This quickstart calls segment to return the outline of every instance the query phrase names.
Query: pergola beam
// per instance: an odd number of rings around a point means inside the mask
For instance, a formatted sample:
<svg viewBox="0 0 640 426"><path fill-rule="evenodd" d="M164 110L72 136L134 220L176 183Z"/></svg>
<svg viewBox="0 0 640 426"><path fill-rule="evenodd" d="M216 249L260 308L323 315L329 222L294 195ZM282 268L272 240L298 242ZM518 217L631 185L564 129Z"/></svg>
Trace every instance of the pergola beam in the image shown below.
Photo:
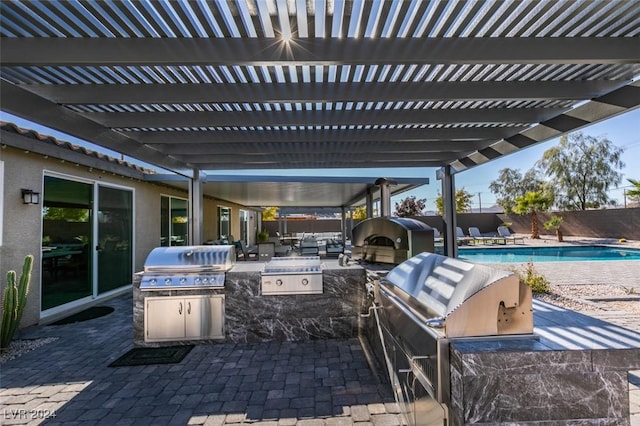
<svg viewBox="0 0 640 426"><path fill-rule="evenodd" d="M24 91L18 87L0 79L0 93L2 93L2 110L20 117L28 119L43 125L99 145L112 150L186 176L192 178L192 167L183 163L152 148L137 143L122 133L112 131L65 108L28 92Z"/></svg>
<svg viewBox="0 0 640 426"><path fill-rule="evenodd" d="M118 84L25 84L21 87L59 104L95 105L104 104L170 104L225 103L342 102L367 102L473 100L497 101L504 100L582 100L596 97L627 84L627 80L577 80L573 81L452 81L418 82L296 83L238 83L131 84L122 85Z"/></svg>
<svg viewBox="0 0 640 426"><path fill-rule="evenodd" d="M4 66L90 66L113 65L127 66L194 65L294 65L441 64L544 64L635 63L640 62L637 39L632 37L541 37L507 38L503 37L435 38L386 38L300 39L288 43L278 39L248 38L131 38L29 37L25 38L4 38L0 59Z"/></svg>
<svg viewBox="0 0 640 426"><path fill-rule="evenodd" d="M405 160L394 161L394 160L384 161L362 161L360 162L351 160L342 162L338 161L327 162L313 161L267 161L219 163L199 163L198 166L203 170L230 170L281 169L329 169L338 168L342 169L357 168L401 168L414 167L418 168L437 167L441 167L445 164L441 161L432 161L425 159Z"/></svg>
<svg viewBox="0 0 640 426"><path fill-rule="evenodd" d="M301 152L312 154L322 154L329 151L349 154L367 152L375 152L421 154L438 153L444 151L451 153L462 153L481 149L487 145L488 140L474 140L470 141L413 141L391 142L380 141L376 142L323 142L315 143L293 142L285 142L264 144L251 142L243 143L218 143L213 145L188 143L153 145L153 147L168 155L183 155L187 153L191 155L229 155L233 154L240 155L247 152L254 154L267 154L272 153L283 154Z"/></svg>
<svg viewBox="0 0 640 426"><path fill-rule="evenodd" d="M569 108L510 108L468 109L436 109L429 110L415 109L389 110L273 111L255 111L249 112L227 111L183 111L167 113L163 112L105 112L79 113L84 117L110 128L133 128L215 127L220 126L245 127L249 122L253 126L303 126L380 125L441 124L458 123L537 123L559 115Z"/></svg>
<svg viewBox="0 0 640 426"><path fill-rule="evenodd" d="M137 141L146 145L161 144L190 143L198 143L214 145L218 143L245 143L249 142L262 143L295 142L351 142L398 141L418 141L461 140L465 141L476 140L496 140L512 136L527 128L526 126L512 126L508 127L471 127L449 128L415 128L393 129L360 129L338 130L330 129L319 132L315 130L269 130L253 131L235 130L203 131L199 130L154 132L148 131L128 131L122 133Z"/></svg>

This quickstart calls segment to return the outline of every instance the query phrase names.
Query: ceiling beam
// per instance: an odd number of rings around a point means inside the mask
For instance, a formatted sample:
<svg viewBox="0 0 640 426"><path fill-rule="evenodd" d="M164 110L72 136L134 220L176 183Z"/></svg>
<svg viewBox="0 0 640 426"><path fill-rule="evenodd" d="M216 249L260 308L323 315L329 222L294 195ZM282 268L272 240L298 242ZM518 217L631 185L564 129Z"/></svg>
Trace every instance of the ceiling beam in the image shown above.
<svg viewBox="0 0 640 426"><path fill-rule="evenodd" d="M629 80L576 80L572 81L452 81L418 82L296 83L218 83L154 84L26 84L21 87L59 104L141 104L250 103L317 102L358 102L468 100L581 100L596 97L627 84Z"/></svg>
<svg viewBox="0 0 640 426"><path fill-rule="evenodd" d="M152 148L137 143L124 134L112 131L65 108L35 95L9 83L4 80L0 79L0 92L2 100L2 110L6 112L29 120L39 124L65 133L114 151L180 174L189 177L193 175L193 167L178 161Z"/></svg>
<svg viewBox="0 0 640 426"><path fill-rule="evenodd" d="M405 159L398 161L363 161L359 162L347 161L321 162L305 161L295 162L281 161L269 162L269 161L249 163L250 162L235 162L222 164L218 163L200 163L199 166L204 170L244 170L265 169L269 170L274 169L322 169L343 168L347 169L354 168L402 168L409 167L413 168L442 167L447 163L440 161L433 161L422 159Z"/></svg>
<svg viewBox="0 0 640 426"><path fill-rule="evenodd" d="M258 130L254 131L238 130L202 131L165 131L161 132L141 131L127 131L122 133L137 141L146 145L184 143L203 143L207 144L228 143L245 143L249 142L260 143L293 142L346 142L353 141L357 142L378 141L399 141L478 140L494 140L509 137L527 128L527 126L514 126L510 127L488 127L426 128L382 129L326 130L319 131L315 130Z"/></svg>
<svg viewBox="0 0 640 426"><path fill-rule="evenodd" d="M182 154L206 155L213 154L218 155L239 154L250 152L256 154L279 153L289 153L302 152L312 154L321 154L327 151L349 153L378 152L431 153L443 151L454 152L467 152L484 148L494 140L474 140L472 141L428 141L372 142L323 142L311 143L289 142L263 143L218 143L213 145L185 143L153 145L153 147L164 153L172 156Z"/></svg>
<svg viewBox="0 0 640 426"><path fill-rule="evenodd" d="M564 112L569 108L496 108L486 109L466 108L464 109L422 109L376 110L260 111L189 111L167 112L80 112L79 114L106 127L113 128L157 128L234 126L243 127L249 123L253 126L320 126L347 125L438 124L461 123L536 123L547 120Z"/></svg>
<svg viewBox="0 0 640 426"><path fill-rule="evenodd" d="M640 63L637 39L632 37L546 37L392 38L318 38L300 39L287 43L277 39L259 38L115 38L41 37L16 38L4 37L2 43L0 61L6 66L87 66L114 65L128 66L195 65L298 65L434 64L591 64Z"/></svg>
<svg viewBox="0 0 640 426"><path fill-rule="evenodd" d="M217 169L222 165L233 163L239 164L244 163L251 164L265 162L275 163L279 162L286 163L304 163L308 162L315 163L319 163L323 162L330 163L338 161L361 162L365 162L400 161L404 160L410 162L415 161L419 161L427 159L431 161L435 160L440 161L448 160L460 153L455 153L446 151L427 153L408 153L414 155L408 155L404 152L386 152L382 151L353 153L345 153L338 150L321 153L284 153L280 152L258 153L212 154L206 155L191 153L187 153L180 155L176 155L176 158L198 165L202 163L211 164L218 164Z"/></svg>

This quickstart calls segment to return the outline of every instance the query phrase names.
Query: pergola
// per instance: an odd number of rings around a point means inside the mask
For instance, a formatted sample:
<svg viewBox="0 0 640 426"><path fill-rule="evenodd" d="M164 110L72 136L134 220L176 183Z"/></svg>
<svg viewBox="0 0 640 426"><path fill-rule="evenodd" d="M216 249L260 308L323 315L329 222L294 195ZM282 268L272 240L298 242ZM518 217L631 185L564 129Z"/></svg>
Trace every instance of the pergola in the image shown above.
<svg viewBox="0 0 640 426"><path fill-rule="evenodd" d="M455 254L454 174L640 106L640 2L633 0L503 0L452 1L314 0L138 1L74 0L43 2L1 1L1 109L176 173L188 179L197 236L200 231L203 186L212 170L283 169L376 168L438 168L443 187L448 254ZM272 206L306 205L315 191L300 191L301 196L274 200Z"/></svg>

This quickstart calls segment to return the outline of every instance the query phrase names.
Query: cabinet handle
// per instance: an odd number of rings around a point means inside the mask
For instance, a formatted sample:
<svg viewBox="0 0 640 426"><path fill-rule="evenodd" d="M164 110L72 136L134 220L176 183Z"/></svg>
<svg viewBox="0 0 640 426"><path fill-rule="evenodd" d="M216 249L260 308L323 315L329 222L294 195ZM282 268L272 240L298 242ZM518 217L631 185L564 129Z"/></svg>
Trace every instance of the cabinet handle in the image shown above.
<svg viewBox="0 0 640 426"><path fill-rule="evenodd" d="M187 305L188 306L187 311L188 314L191 314L191 304L189 301Z"/></svg>
<svg viewBox="0 0 640 426"><path fill-rule="evenodd" d="M180 315L182 314L183 306L181 301L179 304L179 313Z"/></svg>

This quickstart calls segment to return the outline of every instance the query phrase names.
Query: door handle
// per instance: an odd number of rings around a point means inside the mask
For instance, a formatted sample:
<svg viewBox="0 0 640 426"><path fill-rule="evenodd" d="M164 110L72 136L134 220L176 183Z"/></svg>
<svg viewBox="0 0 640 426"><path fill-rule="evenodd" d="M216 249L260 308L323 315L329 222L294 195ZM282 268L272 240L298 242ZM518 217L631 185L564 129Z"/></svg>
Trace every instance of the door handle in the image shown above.
<svg viewBox="0 0 640 426"><path fill-rule="evenodd" d="M179 314L182 315L183 305L181 301L179 304Z"/></svg>
<svg viewBox="0 0 640 426"><path fill-rule="evenodd" d="M188 302L187 314L189 314L190 316L191 312L191 304L192 303Z"/></svg>

